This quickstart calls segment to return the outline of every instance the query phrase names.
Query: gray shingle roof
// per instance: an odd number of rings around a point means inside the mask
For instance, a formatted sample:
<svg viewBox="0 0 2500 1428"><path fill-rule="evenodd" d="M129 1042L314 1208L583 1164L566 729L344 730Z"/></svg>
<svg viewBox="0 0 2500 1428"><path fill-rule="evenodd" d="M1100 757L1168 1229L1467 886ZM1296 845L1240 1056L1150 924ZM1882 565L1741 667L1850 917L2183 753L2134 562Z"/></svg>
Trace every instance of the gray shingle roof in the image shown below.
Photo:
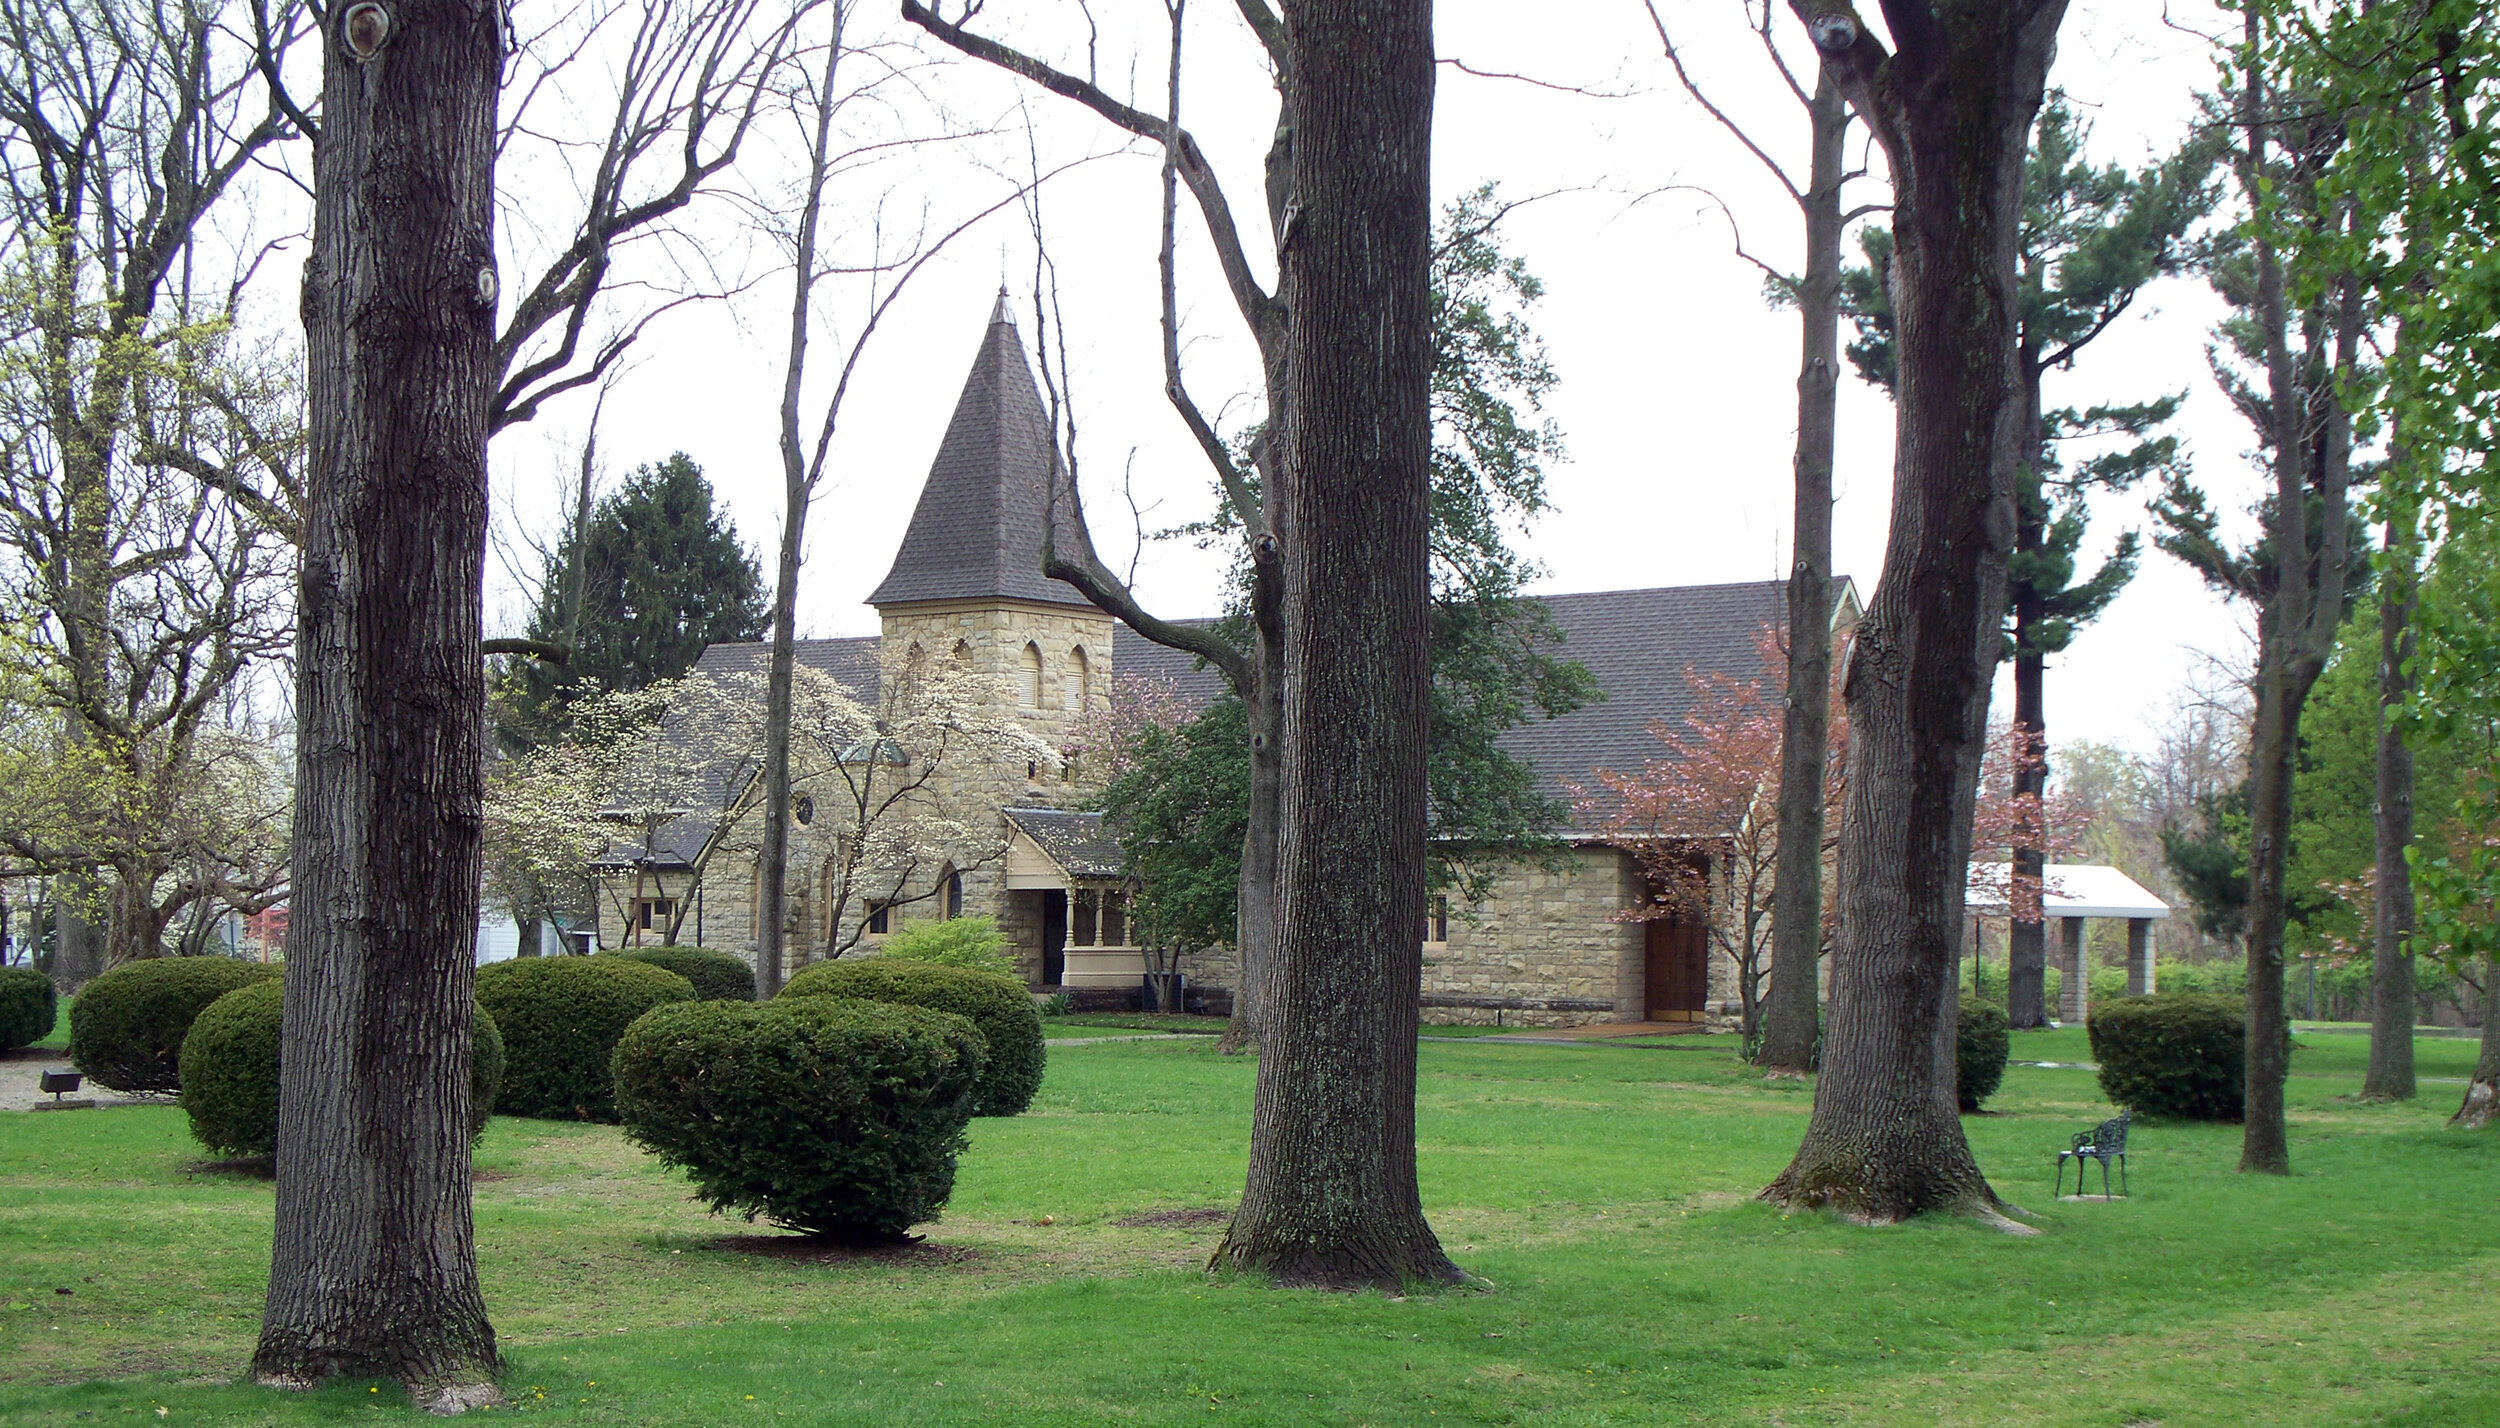
<svg viewBox="0 0 2500 1428"><path fill-rule="evenodd" d="M879 636L854 637L793 641L794 658L800 666L817 670L833 678L853 699L872 710L878 705L880 677ZM768 666L770 647L766 642L707 645L692 672L705 675L763 674Z"/></svg>
<svg viewBox="0 0 2500 1428"><path fill-rule="evenodd" d="M1228 690L1228 683L1220 670L1201 664L1196 656L1148 641L1124 624L1115 624L1112 663L1115 677L1124 679L1134 676L1168 682L1180 696L1194 706L1203 707ZM1180 625L1203 626L1213 622L1204 619L1175 621Z"/></svg>
<svg viewBox="0 0 2500 1428"><path fill-rule="evenodd" d="M1047 484L1059 469L1047 415L1003 293L976 356L892 566L867 603L877 606L940 600L1002 597L1083 607L1089 603L1071 586L1042 577L1039 567Z"/></svg>
<svg viewBox="0 0 2500 1428"><path fill-rule="evenodd" d="M1101 813L1029 808L1005 808L1004 815L1072 877L1113 878L1124 876L1125 863L1117 842L1103 830Z"/></svg>
<svg viewBox="0 0 2500 1428"><path fill-rule="evenodd" d="M1646 727L1654 719L1678 726L1693 700L1687 669L1754 680L1765 673L1758 646L1762 630L1785 625L1785 587L1779 581L1542 596L1566 638L1561 653L1584 664L1607 697L1553 720L1530 722L1501 736L1501 747L1535 767L1556 797L1562 782L1589 784L1594 767L1634 772L1663 749Z"/></svg>

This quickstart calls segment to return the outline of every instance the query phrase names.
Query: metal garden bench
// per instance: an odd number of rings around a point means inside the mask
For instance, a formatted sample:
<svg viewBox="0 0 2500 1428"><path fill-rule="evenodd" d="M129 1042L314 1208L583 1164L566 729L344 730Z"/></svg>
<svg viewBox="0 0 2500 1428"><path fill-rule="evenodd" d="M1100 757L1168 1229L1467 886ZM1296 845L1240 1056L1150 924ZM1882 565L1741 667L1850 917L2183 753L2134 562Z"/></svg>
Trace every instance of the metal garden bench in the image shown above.
<svg viewBox="0 0 2500 1428"><path fill-rule="evenodd" d="M2105 1198L2109 1198L2110 1166L2113 1159L2119 1167L2119 1195L2126 1195L2126 1138L2132 1115L2132 1110L2122 1110L2120 1115L2105 1121L2090 1131L2074 1135L2071 1148L2059 1152L2053 1195L2061 1192L2063 1167L2070 1159L2076 1162L2078 1171L2077 1194L2083 1194L2084 1161L2098 1160L2103 1168Z"/></svg>

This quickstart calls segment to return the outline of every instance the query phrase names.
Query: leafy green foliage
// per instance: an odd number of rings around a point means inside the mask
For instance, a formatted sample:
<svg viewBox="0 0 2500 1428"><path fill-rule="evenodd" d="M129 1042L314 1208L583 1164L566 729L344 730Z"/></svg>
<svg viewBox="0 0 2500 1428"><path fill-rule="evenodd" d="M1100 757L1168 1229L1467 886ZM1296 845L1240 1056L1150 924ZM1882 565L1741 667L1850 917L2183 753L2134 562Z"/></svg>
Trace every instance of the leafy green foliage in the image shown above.
<svg viewBox="0 0 2500 1428"><path fill-rule="evenodd" d="M699 1000L757 1000L757 988L753 969L742 959L730 953L693 946L655 946L621 949L599 955L620 957L662 968L689 980Z"/></svg>
<svg viewBox="0 0 2500 1428"><path fill-rule="evenodd" d="M682 452L640 468L593 509L583 540L568 537L551 556L527 632L530 638L565 643L569 594L579 580L581 603L569 661L562 667L524 658L508 669L497 694L499 730L513 747L533 747L562 731L565 706L581 693L596 690L632 691L686 674L708 643L758 640L765 629L767 612L761 563L739 540L733 524L714 509L712 488L698 465Z"/></svg>
<svg viewBox="0 0 2500 1428"><path fill-rule="evenodd" d="M708 1002L661 1006L627 1028L612 1057L617 1103L628 1134L669 1166L685 1170L712 1209L765 1217L787 1228L846 1242L892 1241L937 1216L950 1195L983 1061L983 1038L963 1016L823 995L760 1003Z"/></svg>
<svg viewBox="0 0 2500 1428"><path fill-rule="evenodd" d="M1196 719L1176 725L1142 722L1120 752L1123 769L1097 796L1138 888L1132 905L1142 943L1148 946L1197 948L1235 940L1241 855L1248 828L1251 783L1246 704L1229 692L1216 698Z"/></svg>
<svg viewBox="0 0 2500 1428"><path fill-rule="evenodd" d="M799 973L784 986L780 998L832 997L927 1008L968 1018L984 1040L984 1064L973 1098L973 1114L985 1116L1014 1116L1026 1109L1042 1082L1046 1053L1040 1021L1028 991L1011 977L994 973L901 960L889 955L867 958L847 958L818 964Z"/></svg>
<svg viewBox="0 0 2500 1428"><path fill-rule="evenodd" d="M2247 788L2245 780L2228 795L2199 798L2199 824L2192 828L2164 827L2160 836L2165 859L2180 889L2190 902L2196 926L2206 936L2235 941L2246 929L2248 878L2246 862L2248 831Z"/></svg>
<svg viewBox="0 0 2500 1428"><path fill-rule="evenodd" d="M50 978L34 967L0 967L0 1052L12 1051L37 1042L52 1032L58 1016L57 994Z"/></svg>
<svg viewBox="0 0 2500 1428"><path fill-rule="evenodd" d="M2150 1118L2238 1122L2244 1113L2245 1029L2246 1010L2241 1001L2225 996L2197 993L2163 993L2149 997L2123 998L2092 1008L2088 1020L2089 1040L2103 1091L2111 1101Z"/></svg>
<svg viewBox="0 0 2500 1428"><path fill-rule="evenodd" d="M1956 1048L1957 1096L1960 1111L1976 1112L1987 1097L1994 1094L2003 1080L2010 1054L2010 1022L2007 1012L1998 1004L1973 998L1960 1002Z"/></svg>
<svg viewBox="0 0 2500 1428"><path fill-rule="evenodd" d="M506 1058L499 1107L508 1115L613 1122L617 1119L609 1057L626 1027L653 1006L696 999L695 986L686 978L656 965L605 955L518 959L490 964L477 972L476 999L495 1018L503 1036Z"/></svg>
<svg viewBox="0 0 2500 1428"><path fill-rule="evenodd" d="M974 970L1014 978L1017 966L1007 953L1007 940L990 917L976 915L909 923L878 946L878 954L884 958Z"/></svg>
<svg viewBox="0 0 2500 1428"><path fill-rule="evenodd" d="M2135 533L2122 533L2110 557L2090 577L2076 579L2092 490L2127 490L2150 474L2181 470L2177 438L2152 434L2176 415L2183 397L2173 394L2142 402L2048 408L2037 399L2043 378L2111 328L2147 284L2181 271L2200 255L2188 232L2214 208L2213 147L2201 139L2139 172L2091 164L2082 153L2090 131L2061 95L2052 94L2042 107L2026 154L2020 248L2021 362L2039 424L2016 493L2021 532L2007 568L2015 628L2007 655L2039 656L2064 650L2078 628L2097 618L2132 578L2139 558ZM1894 242L1888 229L1868 228L1859 237L1866 264L1843 269L1840 296L1857 334L1845 351L1863 379L1891 393L1897 366L1888 280ZM2059 453L2068 443L2107 447L2069 466Z"/></svg>
<svg viewBox="0 0 2500 1428"><path fill-rule="evenodd" d="M181 1046L195 1018L225 993L278 976L276 968L219 957L141 959L107 971L88 982L72 1003L70 1053L74 1064L101 1085L124 1092L171 1093L179 1090Z"/></svg>
<svg viewBox="0 0 2500 1428"><path fill-rule="evenodd" d="M268 978L223 995L198 1015L184 1043L179 1062L182 1103L195 1138L210 1151L240 1157L272 1156L277 1142L283 982ZM471 1093L472 1139L481 1134L493 1109L504 1060L503 1042L492 1016L478 1008L473 1032Z"/></svg>

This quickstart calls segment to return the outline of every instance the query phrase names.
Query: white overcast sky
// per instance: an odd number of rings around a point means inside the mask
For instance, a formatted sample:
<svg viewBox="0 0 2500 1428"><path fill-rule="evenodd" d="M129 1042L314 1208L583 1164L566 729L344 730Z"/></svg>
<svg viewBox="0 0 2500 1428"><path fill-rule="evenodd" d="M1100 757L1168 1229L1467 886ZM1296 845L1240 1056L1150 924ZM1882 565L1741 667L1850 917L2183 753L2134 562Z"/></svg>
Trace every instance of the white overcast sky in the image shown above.
<svg viewBox="0 0 2500 1428"><path fill-rule="evenodd" d="M1775 578L1785 569L1797 338L1794 317L1765 308L1757 272L1732 254L1726 222L1685 184L1725 196L1752 250L1791 264L1799 247L1794 209L1759 168L1676 87L1639 0L1441 0L1438 44L1444 58L1604 92L1599 98L1440 70L1433 185L1444 200L1490 179L1511 197L1555 193L1513 214L1501 236L1549 288L1534 316L1561 379L1550 405L1570 452L1550 473L1556 508L1523 537L1559 592ZM1107 156L1047 185L1043 208L1069 330L1086 481L1106 556L1125 560L1117 486L1127 470L1154 526L1196 517L1209 506L1206 469L1161 398L1155 312L1156 160L1079 107L961 63L921 74L920 89L958 124L1008 133L917 155L896 213L925 211L940 229L996 199L1024 159L1027 114L1046 163L1090 153ZM799 609L803 635L873 633L877 617L862 601L890 563L1003 276L1029 338L1032 244L1022 213L1010 211L959 242L898 301L853 383L828 480L811 514ZM707 305L666 318L606 407L599 444L608 478L682 448L702 463L743 536L771 569L782 504L776 418L788 279L773 275L738 306ZM2134 586L2051 667L2051 733L2140 744L2204 652L2239 658L2242 622L2169 558L2149 550ZM2175 145L2214 62L2205 42L2166 23L2152 0L2075 0L2051 78L2092 121L2095 157L2137 166ZM2256 489L2247 432L2212 389L2203 349L2219 306L2200 284L2160 285L2046 393L2051 406L2189 391L2180 432L2216 501L2236 512ZM1184 118L1212 154L1255 251L1266 247L1258 180L1275 106L1253 45L1229 3L1192 6ZM1765 64L1736 0L1660 0L1699 77L1776 155L1800 156L1804 118ZM1880 566L1890 491L1892 413L1883 399L1849 376L1842 385L1835 563L1869 594ZM1181 280L1191 382L1203 405L1246 413L1255 381L1247 345L1194 223L1183 228ZM498 439L494 457L499 525L549 529L590 407L577 397ZM1162 8L1150 0L1093 0L1104 86L1159 109ZM1216 606L1222 558L1183 541L1145 550L1137 584L1150 607L1191 615ZM976 26L1081 69L1085 31L1070 0L992 0ZM836 193L833 221L857 244L892 170ZM837 365L859 297L838 289L817 345L823 373ZM2098 503L2093 545L2145 524L2141 492ZM489 621L517 629L526 611L499 570ZM899 43L912 41L891 7L874 4L859 23ZM2171 17L2208 33L2225 23L2199 0L2177 0ZM745 244L725 208L706 231L725 255ZM1793 52L1804 48L1785 12L1777 20Z"/></svg>

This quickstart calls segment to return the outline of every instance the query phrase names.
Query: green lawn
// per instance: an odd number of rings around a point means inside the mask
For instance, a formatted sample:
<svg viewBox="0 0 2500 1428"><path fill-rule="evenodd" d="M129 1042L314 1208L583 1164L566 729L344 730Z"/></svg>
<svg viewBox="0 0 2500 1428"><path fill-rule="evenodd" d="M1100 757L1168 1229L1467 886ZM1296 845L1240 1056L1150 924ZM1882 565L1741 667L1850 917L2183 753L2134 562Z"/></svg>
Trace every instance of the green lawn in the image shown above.
<svg viewBox="0 0 2500 1428"><path fill-rule="evenodd" d="M2415 1106L2355 1103L2365 1040L2319 1035L2294 1058L2293 1179L2236 1176L2236 1128L2153 1125L2136 1132L2132 1202L2052 1204L2046 1188L2054 1148L2109 1112L2088 1072L2014 1068L1992 1110L1965 1123L2000 1192L2039 1216L2033 1239L1954 1221L1875 1230L1769 1212L1749 1199L1794 1150L1811 1090L1759 1082L1732 1059L1727 1038L1682 1037L1647 1047L1427 1043L1419 1115L1424 1200L1446 1245L1490 1287L1406 1298L1279 1291L1201 1274L1216 1226L1118 1224L1151 1212L1227 1207L1239 1191L1253 1069L1202 1040L1154 1037L1058 1050L1032 1114L976 1124L953 1206L920 1252L859 1258L760 1255L722 1243L751 1227L710 1217L612 1129L499 1119L481 1148L477 1212L485 1290L508 1356L511 1413L596 1424L1825 1424L2463 1424L2500 1422L2499 1136L2444 1131L2462 1085L2431 1081ZM266 1182L201 1170L178 1109L142 1108L0 1119L0 1421L12 1425L406 1421L404 1399L357 1384L296 1398L239 1385L264 1285L271 1192ZM2016 1035L2018 1060L2087 1060L2080 1030ZM2423 1038L2421 1074L2462 1080L2473 1042Z"/></svg>

